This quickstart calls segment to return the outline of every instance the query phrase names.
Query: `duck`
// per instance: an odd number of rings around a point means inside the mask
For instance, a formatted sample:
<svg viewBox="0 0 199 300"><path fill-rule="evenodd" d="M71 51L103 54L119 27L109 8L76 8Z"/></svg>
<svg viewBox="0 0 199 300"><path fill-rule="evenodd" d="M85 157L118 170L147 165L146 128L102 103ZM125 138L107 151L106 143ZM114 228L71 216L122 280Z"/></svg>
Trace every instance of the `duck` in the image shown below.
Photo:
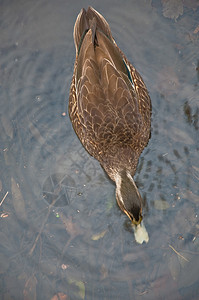
<svg viewBox="0 0 199 300"><path fill-rule="evenodd" d="M117 45L113 37L108 23L102 15L93 8L89 6L87 10L82 8L75 22L73 35L76 51L76 57L74 65L74 71L70 89L68 110L70 119L75 132L87 152L97 160L110 178L116 184L116 200L119 207L128 217L135 226L140 225L142 218L143 200L136 184L134 178L140 155L150 139L151 117L151 100L145 84L141 76Z"/></svg>

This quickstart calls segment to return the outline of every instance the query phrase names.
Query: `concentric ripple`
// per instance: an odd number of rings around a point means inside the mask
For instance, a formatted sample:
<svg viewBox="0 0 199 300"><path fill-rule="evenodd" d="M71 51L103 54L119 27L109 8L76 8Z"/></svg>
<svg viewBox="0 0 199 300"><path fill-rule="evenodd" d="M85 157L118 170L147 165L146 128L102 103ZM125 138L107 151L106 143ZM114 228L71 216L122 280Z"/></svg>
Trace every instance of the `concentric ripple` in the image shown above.
<svg viewBox="0 0 199 300"><path fill-rule="evenodd" d="M198 162L199 140L198 131L199 123L198 88L198 38L190 31L198 25L197 11L190 11L175 22L164 18L152 4L157 5L157 1L124 1L120 3L103 1L90 3L104 15L109 23L114 37L118 45L142 75L152 97L152 135L148 145L141 157L135 178L144 200L144 222L150 237L149 243L141 246L135 243L132 228L125 215L121 213L116 204L115 195L115 187L107 177L97 161L90 157L77 138L72 128L67 111L69 90L72 77L75 52L72 37L73 24L83 2L60 1L56 2L44 0L38 1L2 1L2 16L0 27L2 31L0 51L0 82L1 110L0 114L1 174L0 184L1 202L1 241L0 260L2 281L0 289L4 294L4 298L23 299L24 293L31 290L38 299L53 299L53 295L61 292L73 299L158 299L162 297L166 299L191 299L198 295L198 253L199 249L198 220L198 189L199 171Z"/></svg>

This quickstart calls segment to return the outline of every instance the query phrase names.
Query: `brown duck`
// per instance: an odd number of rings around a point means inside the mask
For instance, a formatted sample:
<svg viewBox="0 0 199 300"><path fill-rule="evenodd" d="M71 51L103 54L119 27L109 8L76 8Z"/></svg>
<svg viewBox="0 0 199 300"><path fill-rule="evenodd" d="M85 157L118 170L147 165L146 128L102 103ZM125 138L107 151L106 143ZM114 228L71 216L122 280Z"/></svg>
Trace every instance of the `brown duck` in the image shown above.
<svg viewBox="0 0 199 300"><path fill-rule="evenodd" d="M145 85L142 78L133 66L132 66L118 46L113 38L108 24L104 17L91 7L86 10L82 9L77 18L74 28L74 40L76 48L76 58L70 91L69 102L69 114L74 129L78 137L88 153L98 160L108 175L116 184L116 196L117 202L121 210L125 212L132 222L136 225L140 224L142 217L142 199L133 178L138 162L139 156L148 142L150 135L151 101Z"/></svg>

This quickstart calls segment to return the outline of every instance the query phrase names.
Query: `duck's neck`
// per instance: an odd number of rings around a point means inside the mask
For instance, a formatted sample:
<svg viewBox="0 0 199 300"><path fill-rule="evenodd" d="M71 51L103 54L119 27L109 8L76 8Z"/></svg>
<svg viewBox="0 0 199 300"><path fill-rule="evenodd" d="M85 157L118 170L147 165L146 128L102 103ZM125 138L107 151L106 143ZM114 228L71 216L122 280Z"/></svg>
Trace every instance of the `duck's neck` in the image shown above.
<svg viewBox="0 0 199 300"><path fill-rule="evenodd" d="M118 204L122 210L124 210L127 215L128 215L130 219L135 219L135 221L139 223L141 217L142 205L142 199L138 189L135 183L133 178L128 170L123 170L120 172L116 173L115 177L116 189L116 196Z"/></svg>

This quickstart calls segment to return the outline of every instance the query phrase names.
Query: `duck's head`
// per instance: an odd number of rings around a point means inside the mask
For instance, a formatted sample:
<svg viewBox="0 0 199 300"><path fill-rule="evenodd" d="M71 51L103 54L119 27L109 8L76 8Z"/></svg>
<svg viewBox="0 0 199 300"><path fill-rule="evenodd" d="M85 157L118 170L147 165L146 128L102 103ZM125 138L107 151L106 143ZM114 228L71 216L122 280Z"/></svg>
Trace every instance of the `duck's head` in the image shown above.
<svg viewBox="0 0 199 300"><path fill-rule="evenodd" d="M116 189L116 198L118 205L123 212L127 215L134 225L138 225L141 223L142 219L142 199L137 187L129 171L125 170L121 171L123 172L118 172L115 177Z"/></svg>

